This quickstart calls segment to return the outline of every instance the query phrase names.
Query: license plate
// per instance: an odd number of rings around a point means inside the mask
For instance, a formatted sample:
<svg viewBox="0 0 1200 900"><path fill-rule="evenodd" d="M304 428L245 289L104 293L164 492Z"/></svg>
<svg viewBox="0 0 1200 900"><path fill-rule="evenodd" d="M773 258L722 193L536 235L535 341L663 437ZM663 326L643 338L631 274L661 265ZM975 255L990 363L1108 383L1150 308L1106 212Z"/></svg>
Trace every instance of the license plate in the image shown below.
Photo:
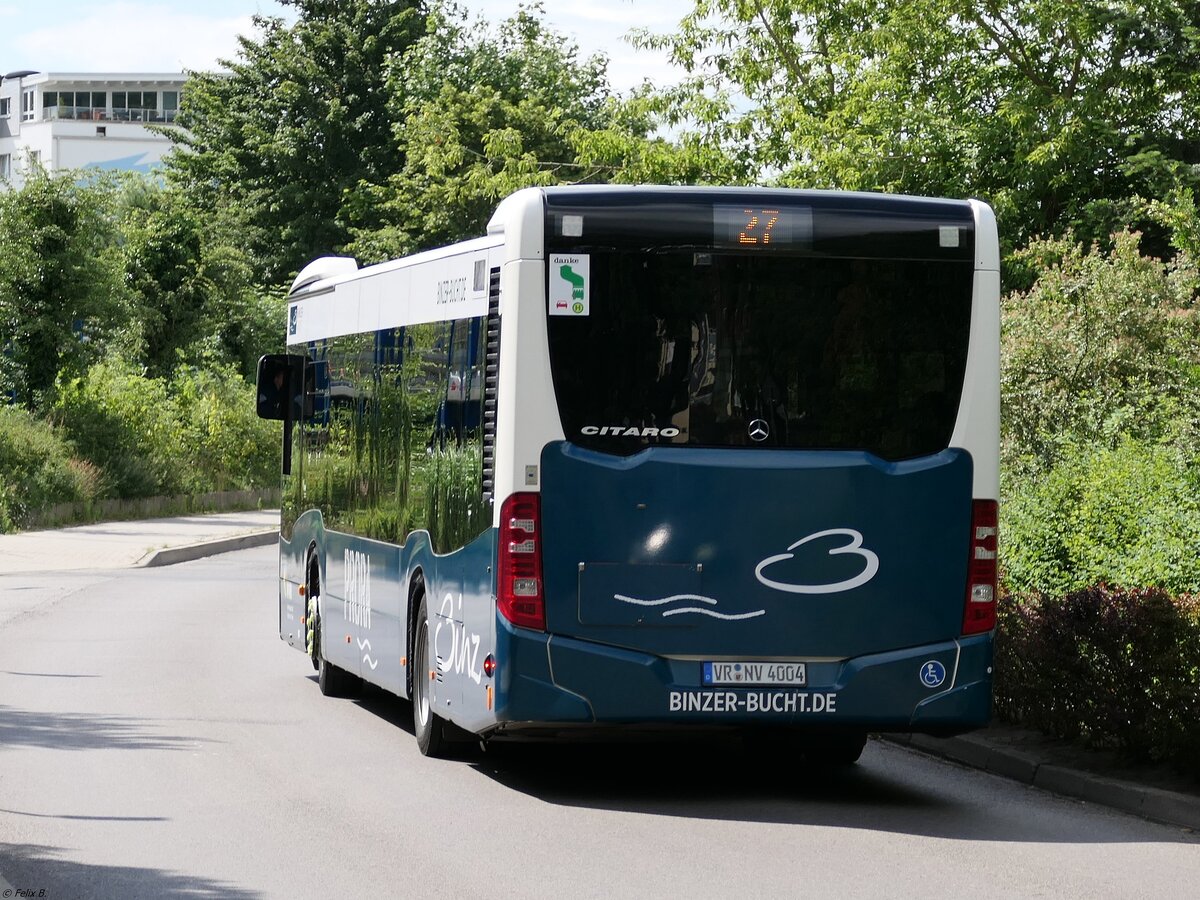
<svg viewBox="0 0 1200 900"><path fill-rule="evenodd" d="M703 662L702 683L706 685L779 685L802 686L806 685L806 664L801 662L738 661Z"/></svg>

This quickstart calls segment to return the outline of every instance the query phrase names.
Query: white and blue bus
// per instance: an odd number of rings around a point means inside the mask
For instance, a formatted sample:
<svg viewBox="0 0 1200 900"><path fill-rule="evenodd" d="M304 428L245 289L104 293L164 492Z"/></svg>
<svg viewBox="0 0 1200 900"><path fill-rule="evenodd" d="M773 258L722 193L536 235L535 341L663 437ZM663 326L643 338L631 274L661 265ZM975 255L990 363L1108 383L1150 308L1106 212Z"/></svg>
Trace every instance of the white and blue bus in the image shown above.
<svg viewBox="0 0 1200 900"><path fill-rule="evenodd" d="M453 737L504 738L702 726L799 739L813 758L853 762L870 732L958 733L985 725L990 715L995 614L999 420L999 255L994 215L980 202L855 193L729 188L582 186L521 190L500 203L483 238L360 269L352 259L322 258L305 267L291 287L286 354L262 358L258 412L284 421L284 489L279 562L279 636L311 657L323 693L339 694L365 680L412 701L420 751L436 756Z"/></svg>

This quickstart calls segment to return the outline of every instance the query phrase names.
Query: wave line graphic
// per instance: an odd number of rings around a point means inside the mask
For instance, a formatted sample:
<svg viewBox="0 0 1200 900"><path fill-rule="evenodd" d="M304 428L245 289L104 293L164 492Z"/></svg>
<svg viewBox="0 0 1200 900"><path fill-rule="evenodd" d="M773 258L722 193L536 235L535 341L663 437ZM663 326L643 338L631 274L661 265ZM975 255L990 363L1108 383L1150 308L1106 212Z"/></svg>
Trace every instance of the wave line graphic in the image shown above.
<svg viewBox="0 0 1200 900"><path fill-rule="evenodd" d="M765 614L765 609L741 614L727 614L714 611L709 609L697 607L685 607L662 612L663 617L687 613L692 613L705 615L723 620L742 620L757 617Z"/></svg>
<svg viewBox="0 0 1200 900"><path fill-rule="evenodd" d="M718 605L718 600L693 594L679 594L655 600L643 600L619 594L614 594L614 599L627 603L644 606L658 606L681 600L696 601L714 605Z"/></svg>
<svg viewBox="0 0 1200 900"><path fill-rule="evenodd" d="M362 661L368 664L373 672L377 667L378 661L373 659L367 651L362 657ZM372 647L369 639L361 639L357 641L359 650L371 651Z"/></svg>
<svg viewBox="0 0 1200 900"><path fill-rule="evenodd" d="M623 602L641 606L654 607L676 602L699 602L714 606L718 605L718 600L694 594L678 594L658 599L649 600L636 598L620 594L613 594L614 599ZM726 621L734 621L754 618L765 614L765 609L744 613L732 614L717 612L707 608L696 606L689 606L662 611L662 617L691 613L704 615Z"/></svg>

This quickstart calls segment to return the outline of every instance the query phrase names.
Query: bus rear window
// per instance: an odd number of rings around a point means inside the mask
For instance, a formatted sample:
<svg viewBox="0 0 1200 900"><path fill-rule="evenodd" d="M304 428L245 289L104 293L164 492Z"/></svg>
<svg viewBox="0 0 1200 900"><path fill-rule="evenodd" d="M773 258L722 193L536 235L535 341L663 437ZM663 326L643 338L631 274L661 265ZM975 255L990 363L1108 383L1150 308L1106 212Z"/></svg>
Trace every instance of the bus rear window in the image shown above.
<svg viewBox="0 0 1200 900"><path fill-rule="evenodd" d="M571 443L624 456L652 445L866 450L888 461L913 458L945 450L955 422L964 376L969 338L973 267L967 253L950 258L856 258L811 254L765 254L692 247L576 247L576 269L587 272L586 308L555 315L555 253L550 247L549 352L562 425Z"/></svg>

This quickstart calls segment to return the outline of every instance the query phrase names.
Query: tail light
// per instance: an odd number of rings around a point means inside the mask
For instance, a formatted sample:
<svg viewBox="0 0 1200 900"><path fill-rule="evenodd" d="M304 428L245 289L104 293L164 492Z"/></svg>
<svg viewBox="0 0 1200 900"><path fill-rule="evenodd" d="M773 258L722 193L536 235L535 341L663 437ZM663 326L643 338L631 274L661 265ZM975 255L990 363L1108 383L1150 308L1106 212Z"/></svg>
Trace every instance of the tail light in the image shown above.
<svg viewBox="0 0 1200 900"><path fill-rule="evenodd" d="M998 503L994 500L974 500L972 511L970 554L968 565L968 580L964 607L963 634L977 634L989 631L996 625Z"/></svg>
<svg viewBox="0 0 1200 900"><path fill-rule="evenodd" d="M527 492L511 494L501 507L498 555L498 609L505 619L515 625L545 631L545 608L543 590L541 555L540 494Z"/></svg>

